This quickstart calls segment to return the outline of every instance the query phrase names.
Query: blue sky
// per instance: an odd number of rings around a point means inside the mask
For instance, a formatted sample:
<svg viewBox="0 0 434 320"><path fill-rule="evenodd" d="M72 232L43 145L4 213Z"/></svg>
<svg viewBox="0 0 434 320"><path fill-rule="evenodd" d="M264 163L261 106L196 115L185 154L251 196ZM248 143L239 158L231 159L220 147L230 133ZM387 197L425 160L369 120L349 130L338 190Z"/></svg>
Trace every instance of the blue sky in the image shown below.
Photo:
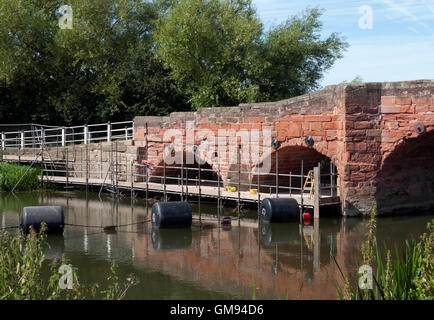
<svg viewBox="0 0 434 320"><path fill-rule="evenodd" d="M353 0L346 1L336 0L254 0L259 16L267 29L284 21L290 16L297 14L305 8L318 6L325 9L322 19L324 37L333 32L338 32L345 36L350 46L342 59L336 62L321 82L322 86L339 83L345 80L349 81L359 74L365 82L410 80L423 79L434 79L434 0L367 0L363 1ZM372 29L361 29L358 22L363 15L358 9L363 6L369 6L372 10Z"/></svg>

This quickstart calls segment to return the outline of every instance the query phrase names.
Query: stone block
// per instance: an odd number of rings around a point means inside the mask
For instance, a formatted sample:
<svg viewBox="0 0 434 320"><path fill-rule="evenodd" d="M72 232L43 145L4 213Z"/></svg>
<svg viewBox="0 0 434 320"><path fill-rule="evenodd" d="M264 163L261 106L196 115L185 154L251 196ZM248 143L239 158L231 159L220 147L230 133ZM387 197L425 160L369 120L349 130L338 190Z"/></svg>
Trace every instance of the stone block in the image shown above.
<svg viewBox="0 0 434 320"><path fill-rule="evenodd" d="M412 98L410 97L396 97L395 102L398 105L411 105L412 103Z"/></svg>
<svg viewBox="0 0 434 320"><path fill-rule="evenodd" d="M381 105L384 106L395 106L396 102L396 97L394 96L382 96L381 99Z"/></svg>
<svg viewBox="0 0 434 320"><path fill-rule="evenodd" d="M391 106L387 105L381 105L380 109L381 113L386 114L396 114L400 113L400 107L395 105Z"/></svg>

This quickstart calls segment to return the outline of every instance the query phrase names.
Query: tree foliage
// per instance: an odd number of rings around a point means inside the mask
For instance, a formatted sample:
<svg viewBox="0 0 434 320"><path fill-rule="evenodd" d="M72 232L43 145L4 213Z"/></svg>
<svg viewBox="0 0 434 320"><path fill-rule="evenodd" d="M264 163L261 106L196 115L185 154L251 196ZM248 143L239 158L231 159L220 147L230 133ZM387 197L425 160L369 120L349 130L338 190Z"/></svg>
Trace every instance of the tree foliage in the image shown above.
<svg viewBox="0 0 434 320"><path fill-rule="evenodd" d="M309 9L266 32L250 0L71 0L67 2L51 0L0 0L0 122L9 123L38 122L48 124L67 125L132 119L135 115L164 115L174 111L183 111L201 107L237 105L242 102L265 101L287 98L317 89L322 75L341 56L346 44L338 34L333 33L323 40L321 36L320 9ZM66 3L73 8L73 29L59 29L60 7Z"/></svg>
<svg viewBox="0 0 434 320"><path fill-rule="evenodd" d="M305 9L300 15L291 17L285 22L273 28L266 33L260 49L260 59L261 65L258 82L260 83L261 91L271 100L283 99L304 94L308 92L319 88L319 83L325 71L329 70L337 59L341 58L347 44L339 34L333 33L323 40L320 34L322 27L320 19L322 13L319 8Z"/></svg>
<svg viewBox="0 0 434 320"><path fill-rule="evenodd" d="M298 16L291 17L284 23L265 32L258 18L250 0L174 0L169 2L168 9L160 16L154 36L157 47L157 52L161 58L172 71L172 75L179 85L186 89L194 108L237 104L243 102L283 99L302 94L318 88L321 77L343 53L347 45L340 35L333 33L323 40L320 34L323 25L320 20L321 12L318 8L308 9Z"/></svg>
<svg viewBox="0 0 434 320"><path fill-rule="evenodd" d="M255 61L255 51L260 40L262 26L258 19L250 1L240 0L233 1L225 0L193 0L189 1L179 0L171 3L169 10L163 13L158 22L154 37L158 47L157 52L161 58L172 71L172 76L191 98L192 105L196 107L237 104L239 101L250 100L256 95L256 89L248 83L242 83L241 79L248 79Z"/></svg>

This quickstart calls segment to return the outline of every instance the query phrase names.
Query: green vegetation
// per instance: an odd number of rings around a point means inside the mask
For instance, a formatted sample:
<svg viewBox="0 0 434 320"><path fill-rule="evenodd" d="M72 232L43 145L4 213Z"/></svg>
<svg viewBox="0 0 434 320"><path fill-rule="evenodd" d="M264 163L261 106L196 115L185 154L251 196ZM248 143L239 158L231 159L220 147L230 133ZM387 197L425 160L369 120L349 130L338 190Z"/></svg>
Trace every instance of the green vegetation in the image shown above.
<svg viewBox="0 0 434 320"><path fill-rule="evenodd" d="M357 290L352 286L347 276L339 269L344 278L345 284L343 288L337 287L338 293L341 299L350 300L433 300L434 298L434 220L427 225L428 233L424 233L418 241L406 241L399 250L395 244L393 259L391 251L384 245L383 255L380 247L377 243L375 235L376 223L375 217L376 211L374 207L368 226L367 240L362 245L362 264L365 265L376 267L376 274L373 274L373 289L361 289L359 285L360 277L356 282Z"/></svg>
<svg viewBox="0 0 434 320"><path fill-rule="evenodd" d="M320 21L321 11L317 8L309 9L266 32L258 18L250 0L173 0L160 17L154 34L158 54L169 68L178 85L190 98L193 108L229 105L236 105L242 102L252 102L283 99L303 94L318 88L323 72L329 69L337 59L341 57L348 44L335 32L323 41L319 36L323 25Z"/></svg>
<svg viewBox="0 0 434 320"><path fill-rule="evenodd" d="M363 78L359 75L357 75L354 79L349 82L345 80L340 83L342 84L362 84L363 82Z"/></svg>
<svg viewBox="0 0 434 320"><path fill-rule="evenodd" d="M59 29L60 1L0 0L0 122L34 122L57 125L68 125L132 119L135 115L164 115L174 111L185 111L200 107L231 105L247 102L284 99L317 89L322 74L341 56L347 45L340 36L334 33L324 39L320 37L321 26L319 9L308 10L265 32L250 0L156 0L152 1L132 0L69 0L73 13L73 29Z"/></svg>
<svg viewBox="0 0 434 320"><path fill-rule="evenodd" d="M37 1L19 0L0 0L0 122L34 122L57 125L62 124L66 125L124 120L130 120L135 115L156 115L188 109L186 99L178 90L168 71L153 53L153 44L150 37L154 27L153 21L158 17L157 7L149 1L135 0L72 0L67 3L73 10L73 29L59 29L59 20L61 16L58 10L63 3L56 0Z"/></svg>
<svg viewBox="0 0 434 320"><path fill-rule="evenodd" d="M38 188L40 185L38 177L41 173L41 170L38 168L30 168L30 170L28 166L23 166L8 164L0 164L0 191L11 191L21 178L20 182L15 190L20 191L30 191ZM27 170L27 172L24 176L24 174Z"/></svg>
<svg viewBox="0 0 434 320"><path fill-rule="evenodd" d="M59 271L60 266L69 264L65 256L59 261L54 260L51 265L49 278L46 282L43 275L43 267L45 258L44 253L44 248L46 245L46 237L44 234L45 227L43 226L40 233L32 232L26 236L20 234L12 235L7 232L0 232L0 300L31 300L36 299L55 300L84 299L101 298L110 300L115 299L122 299L130 287L138 283L138 280L132 276L122 284L117 275L117 268L115 263L113 262L110 273L107 278L109 285L105 288L101 288L96 284L87 287L81 284L77 275L77 269L72 268L73 289L61 289L59 285L62 275Z"/></svg>

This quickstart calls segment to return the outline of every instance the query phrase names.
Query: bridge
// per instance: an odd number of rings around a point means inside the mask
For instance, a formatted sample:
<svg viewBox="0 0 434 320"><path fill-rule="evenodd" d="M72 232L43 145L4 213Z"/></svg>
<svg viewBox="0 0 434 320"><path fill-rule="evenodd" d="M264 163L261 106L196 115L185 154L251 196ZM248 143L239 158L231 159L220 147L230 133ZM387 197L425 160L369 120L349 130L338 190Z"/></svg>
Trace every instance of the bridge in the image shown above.
<svg viewBox="0 0 434 320"><path fill-rule="evenodd" d="M328 159L335 165L337 174L337 187L344 215L356 215L369 213L376 202L379 213L401 210L428 209L434 205L434 132L434 80L421 80L419 81L332 85L321 91L282 101L266 103L244 104L237 107L205 108L194 112L174 113L167 117L135 117L134 144L145 148L148 159L158 164L163 164L163 147L175 139L165 139L165 131L177 129L183 134L183 142L187 140L188 124L193 122L197 130L209 130L217 137L226 139L227 153L231 152L229 147L240 144L237 134L244 130L272 130L272 137L280 142L280 147L260 154L260 164L271 157L271 171L263 180L270 182L274 180L276 172L300 172L301 160L304 160L304 175L319 162ZM251 144L242 144L242 154L251 154L256 152L251 145L258 138L251 136ZM218 153L207 155L205 162L216 172L216 160ZM236 172L237 165L226 162L221 167ZM241 177L244 182L255 182L256 176L252 174ZM251 165L244 165L244 171L253 172L257 165L253 160ZM220 175L224 181L232 181L237 178L229 173ZM287 185L287 179L279 179L279 186ZM224 137L218 132L225 128Z"/></svg>
<svg viewBox="0 0 434 320"><path fill-rule="evenodd" d="M320 210L320 206L340 203L344 215L368 214L376 203L379 214L400 211L426 210L434 207L434 132L434 80L335 85L313 93L277 102L244 104L234 107L205 108L192 112L177 112L165 117L136 117L133 123L113 130L113 124L94 125L94 131L88 126L69 128L39 128L38 134L27 132L2 133L3 161L45 161L45 178L60 183L75 183L116 186L126 188L178 193L183 198L189 195L225 197L238 201L249 200L258 202L265 197L293 197ZM49 138L46 134L49 130L53 132Z"/></svg>

